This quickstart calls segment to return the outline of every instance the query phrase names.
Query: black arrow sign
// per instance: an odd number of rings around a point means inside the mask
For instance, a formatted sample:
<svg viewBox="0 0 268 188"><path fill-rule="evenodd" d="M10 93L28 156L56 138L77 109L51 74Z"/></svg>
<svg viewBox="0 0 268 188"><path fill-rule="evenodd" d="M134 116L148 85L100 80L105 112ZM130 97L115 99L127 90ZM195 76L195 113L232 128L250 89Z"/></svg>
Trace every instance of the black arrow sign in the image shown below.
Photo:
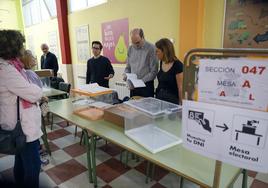
<svg viewBox="0 0 268 188"><path fill-rule="evenodd" d="M216 127L223 128L223 132L224 132L229 129L227 125L224 123L223 125L225 126L216 125Z"/></svg>

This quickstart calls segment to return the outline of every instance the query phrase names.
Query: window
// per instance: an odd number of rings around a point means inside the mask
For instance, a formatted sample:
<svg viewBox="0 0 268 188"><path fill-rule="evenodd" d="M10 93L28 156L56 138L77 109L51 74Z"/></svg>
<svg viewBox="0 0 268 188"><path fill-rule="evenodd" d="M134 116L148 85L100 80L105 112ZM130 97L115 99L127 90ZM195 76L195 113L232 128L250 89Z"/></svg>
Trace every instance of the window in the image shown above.
<svg viewBox="0 0 268 188"><path fill-rule="evenodd" d="M40 5L41 11L40 10L41 13L42 21L45 21L50 19L50 15L47 8L46 3L45 5L44 1L40 1Z"/></svg>
<svg viewBox="0 0 268 188"><path fill-rule="evenodd" d="M69 8L70 12L73 12L89 8L97 6L102 4L107 3L108 0L69 0Z"/></svg>
<svg viewBox="0 0 268 188"><path fill-rule="evenodd" d="M70 11L72 12L84 9L87 7L87 0L70 0L69 4L70 2Z"/></svg>
<svg viewBox="0 0 268 188"><path fill-rule="evenodd" d="M50 15L50 17L56 17L57 15L56 7L56 3L55 0L44 0L44 4L45 3L47 8Z"/></svg>
<svg viewBox="0 0 268 188"><path fill-rule="evenodd" d="M31 17L32 19L30 8L30 4L27 4L23 6L23 15L25 26L27 27L31 25L32 25L32 21Z"/></svg>
<svg viewBox="0 0 268 188"><path fill-rule="evenodd" d="M91 7L97 6L103 4L107 2L107 0L88 0L88 5L89 9Z"/></svg>
<svg viewBox="0 0 268 188"><path fill-rule="evenodd" d="M37 24L41 23L41 19L40 8L40 4L39 0L35 0L31 2L30 5L30 10L32 18L32 24Z"/></svg>
<svg viewBox="0 0 268 188"><path fill-rule="evenodd" d="M23 0L22 3L23 16L26 28L27 27L36 24L40 23L49 19L53 18L57 16L56 8L56 4L55 0Z"/></svg>

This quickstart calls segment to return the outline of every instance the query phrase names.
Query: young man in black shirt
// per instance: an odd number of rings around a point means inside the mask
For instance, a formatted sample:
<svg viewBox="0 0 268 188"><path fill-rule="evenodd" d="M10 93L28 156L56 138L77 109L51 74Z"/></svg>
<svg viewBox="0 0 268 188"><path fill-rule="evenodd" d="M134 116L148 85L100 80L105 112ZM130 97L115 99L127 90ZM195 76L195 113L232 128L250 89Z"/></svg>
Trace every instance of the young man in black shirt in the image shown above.
<svg viewBox="0 0 268 188"><path fill-rule="evenodd" d="M92 44L92 51L94 56L87 61L87 67L86 80L86 84L93 83L98 83L98 85L109 88L109 79L111 79L114 75L114 71L110 61L108 58L101 55L102 46L101 42L97 41L93 41Z"/></svg>

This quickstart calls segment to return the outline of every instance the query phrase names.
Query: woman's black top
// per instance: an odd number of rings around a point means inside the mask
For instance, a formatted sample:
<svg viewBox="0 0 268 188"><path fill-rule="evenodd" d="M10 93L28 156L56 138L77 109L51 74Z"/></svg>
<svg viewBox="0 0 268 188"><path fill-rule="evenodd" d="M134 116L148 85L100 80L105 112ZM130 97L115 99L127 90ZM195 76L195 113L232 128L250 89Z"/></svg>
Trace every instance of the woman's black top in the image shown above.
<svg viewBox="0 0 268 188"><path fill-rule="evenodd" d="M170 102L177 104L179 103L178 87L177 86L176 75L183 72L183 65L179 60L175 60L171 68L166 72L163 71L162 66L162 60L160 63L160 69L157 75L158 82L158 86L156 90L156 98Z"/></svg>

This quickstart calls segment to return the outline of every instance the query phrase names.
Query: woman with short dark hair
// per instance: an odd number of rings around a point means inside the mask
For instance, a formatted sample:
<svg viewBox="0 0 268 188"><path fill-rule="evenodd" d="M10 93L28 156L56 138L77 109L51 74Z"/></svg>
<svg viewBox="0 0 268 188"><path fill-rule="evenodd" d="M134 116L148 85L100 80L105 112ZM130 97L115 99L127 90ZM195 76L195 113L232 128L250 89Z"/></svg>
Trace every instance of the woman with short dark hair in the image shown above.
<svg viewBox="0 0 268 188"><path fill-rule="evenodd" d="M157 75L158 82L158 86L156 90L156 98L177 104L182 104L182 95L183 69L183 65L177 58L175 54L175 52L173 44L170 40L166 38L161 39L155 43L156 47L156 54L158 58L160 61L160 69Z"/></svg>
<svg viewBox="0 0 268 188"><path fill-rule="evenodd" d="M41 113L36 101L39 101L42 96L42 89L36 85L28 81L23 65L19 59L24 51L23 44L25 40L23 36L19 31L11 30L0 30L0 84L0 124L2 129L6 130L10 130L14 129L17 121L17 97L19 97L20 114L20 119L23 132L26 136L26 145L19 153L15 155L14 174L16 187L25 187L38 188L39 186L40 160L39 151L39 139L42 135L41 126Z"/></svg>

